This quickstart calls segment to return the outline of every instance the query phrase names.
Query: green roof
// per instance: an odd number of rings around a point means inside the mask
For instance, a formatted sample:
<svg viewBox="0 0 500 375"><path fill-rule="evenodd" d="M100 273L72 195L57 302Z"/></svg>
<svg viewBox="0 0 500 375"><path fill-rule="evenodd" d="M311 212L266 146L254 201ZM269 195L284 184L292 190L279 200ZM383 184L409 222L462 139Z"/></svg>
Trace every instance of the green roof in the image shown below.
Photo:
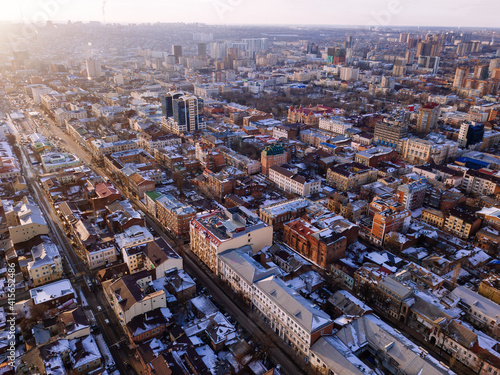
<svg viewBox="0 0 500 375"><path fill-rule="evenodd" d="M156 201L160 196L161 198L162 194L156 191L148 191L150 192L145 192L145 193L151 200Z"/></svg>

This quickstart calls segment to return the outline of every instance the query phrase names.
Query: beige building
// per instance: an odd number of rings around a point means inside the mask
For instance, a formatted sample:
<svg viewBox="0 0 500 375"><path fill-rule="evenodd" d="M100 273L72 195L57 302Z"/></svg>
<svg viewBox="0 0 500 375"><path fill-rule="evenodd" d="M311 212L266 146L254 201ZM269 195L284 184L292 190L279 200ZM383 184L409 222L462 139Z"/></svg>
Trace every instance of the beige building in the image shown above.
<svg viewBox="0 0 500 375"><path fill-rule="evenodd" d="M422 215L421 213L420 219L424 222L440 229L442 229L444 225L446 218L443 212L442 211L430 208L427 208L422 210Z"/></svg>
<svg viewBox="0 0 500 375"><path fill-rule="evenodd" d="M103 242L94 244L87 248L87 262L90 269L94 269L100 267L108 265L117 261L118 252L115 246L114 241Z"/></svg>
<svg viewBox="0 0 500 375"><path fill-rule="evenodd" d="M280 189L286 192L290 192L302 196L308 196L312 194L319 193L321 189L321 180L314 178L307 178L299 174L297 169L287 169L280 166L273 166L269 168L269 179L275 183Z"/></svg>
<svg viewBox="0 0 500 375"><path fill-rule="evenodd" d="M11 240L15 244L27 241L39 235L45 235L49 233L49 229L44 217L39 207L35 204L29 201L27 196L25 196L22 201L15 205L10 204L7 202L3 202L5 216Z"/></svg>
<svg viewBox="0 0 500 375"><path fill-rule="evenodd" d="M377 170L357 162L350 163L337 165L329 169L328 168L326 180L329 185L341 191L350 191L350 192L358 190L363 185L377 181Z"/></svg>
<svg viewBox="0 0 500 375"><path fill-rule="evenodd" d="M106 297L119 320L122 325L126 325L135 317L156 309L167 307L165 290L154 291L149 294L149 285L152 281L152 274L145 270L137 273L125 276L117 280L108 280L103 283L103 287Z"/></svg>
<svg viewBox="0 0 500 375"><path fill-rule="evenodd" d="M191 221L190 228L191 249L212 271L216 273L218 269L218 259L217 254L229 249L238 248L246 245L250 245L254 253L266 246L271 246L273 238L273 228L263 222L254 214L242 206L228 209L215 211L210 213L201 214Z"/></svg>
<svg viewBox="0 0 500 375"><path fill-rule="evenodd" d="M28 270L30 277L33 281L34 287L61 279L63 273L62 260L61 256L56 245L52 243L42 243L32 249L32 261L28 263Z"/></svg>
<svg viewBox="0 0 500 375"><path fill-rule="evenodd" d="M424 164L430 162L431 160L436 164L444 164L448 159L455 158L458 150L458 144L455 142L447 140L441 141L439 143L418 138L413 138L407 139L403 142L402 158L412 164Z"/></svg>

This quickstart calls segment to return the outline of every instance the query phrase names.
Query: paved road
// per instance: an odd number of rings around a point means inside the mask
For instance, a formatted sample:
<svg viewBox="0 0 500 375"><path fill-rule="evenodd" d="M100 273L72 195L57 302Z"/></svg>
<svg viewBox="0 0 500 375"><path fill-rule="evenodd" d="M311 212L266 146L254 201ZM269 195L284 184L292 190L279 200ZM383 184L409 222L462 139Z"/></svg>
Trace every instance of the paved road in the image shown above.
<svg viewBox="0 0 500 375"><path fill-rule="evenodd" d="M23 172L28 184L32 189L32 195L44 214L51 231L51 235L62 250L62 255L64 259L64 270L67 275L72 275L72 281L75 287L81 289L96 317L96 321L113 356L114 361L121 374L137 374L134 370L125 368L124 364L128 357L127 352L117 350L116 343L124 341L125 335L122 329L120 328L121 335L116 335L114 329L110 326L106 325L105 318L110 319L114 326L120 327L116 319L115 314L108 314L105 310L102 314L96 309L99 304L106 310L111 309L101 290L92 293L86 288L86 284L81 282L81 276L90 273L84 262L77 256L72 247L51 204L49 203L36 178L36 172L33 171L33 167L27 155L27 151L24 146L20 146ZM17 129L12 123L8 123L14 131L18 139Z"/></svg>
<svg viewBox="0 0 500 375"><path fill-rule="evenodd" d="M239 323L246 331L262 339L272 337L275 344L269 351L269 357L273 362L281 365L283 374L287 375L303 374L305 373L294 361L295 355L292 349L288 346L261 320L256 321L254 317L250 316L247 311L242 310L221 288L213 278L213 276L206 273L195 260L196 256L188 253L184 256L185 268L199 280L208 290L218 303L224 307ZM50 130L51 134L60 138L62 146L77 156L88 165L92 164L92 159L70 136L54 125L52 120L46 118L50 125ZM145 212L145 208L142 203L132 197L101 168L92 165L92 168L102 176L106 176L112 180L123 196L128 197L134 206L138 207ZM162 236L175 250L177 247L173 240L167 236L161 227L154 221L150 217L146 216L146 221L148 225L154 228L156 232ZM39 129L48 134L48 129L40 127Z"/></svg>
<svg viewBox="0 0 500 375"><path fill-rule="evenodd" d="M231 296L224 291L205 267L190 250L185 249L183 253L184 267L187 271L194 275L201 284L206 287L210 295L233 316L244 329L262 341L270 338L274 341L274 346L268 350L268 355L274 363L281 365L281 372L286 375L306 374L292 359L296 357L292 349L285 344L262 320L242 309L235 303ZM171 238L167 236L159 226L147 216L146 223L150 226L168 242L171 246L175 248L175 244Z"/></svg>

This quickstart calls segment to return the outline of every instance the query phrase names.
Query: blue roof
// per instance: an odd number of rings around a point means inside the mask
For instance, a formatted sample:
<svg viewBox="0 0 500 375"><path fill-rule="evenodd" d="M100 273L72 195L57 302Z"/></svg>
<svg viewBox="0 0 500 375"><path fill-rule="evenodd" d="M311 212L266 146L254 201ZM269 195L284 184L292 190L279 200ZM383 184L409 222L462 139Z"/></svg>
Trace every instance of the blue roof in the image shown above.
<svg viewBox="0 0 500 375"><path fill-rule="evenodd" d="M320 143L320 145L325 146L329 148L334 149L338 147L336 146L325 142L321 142L323 143Z"/></svg>

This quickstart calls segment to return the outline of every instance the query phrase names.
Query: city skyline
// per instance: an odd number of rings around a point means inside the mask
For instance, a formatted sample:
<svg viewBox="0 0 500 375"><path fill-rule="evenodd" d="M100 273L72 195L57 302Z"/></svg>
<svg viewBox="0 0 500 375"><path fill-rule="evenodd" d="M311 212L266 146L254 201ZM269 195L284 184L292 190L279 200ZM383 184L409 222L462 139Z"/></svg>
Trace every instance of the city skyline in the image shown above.
<svg viewBox="0 0 500 375"><path fill-rule="evenodd" d="M131 0L92 0L85 2L62 0L41 1L25 0L18 2L1 1L0 21L42 24L48 20L56 22L79 21L97 21L109 23L184 22L194 22L210 24L259 25L340 26L398 26L443 27L468 27L497 28L499 23L494 16L500 8L500 4L492 0L484 0L479 3L443 1L437 3L429 1L406 3L400 0L382 1L355 0L354 2L327 2L323 0L314 0L306 4L295 0L289 1L282 0L245 2L241 0L189 0L182 2L151 0L139 3Z"/></svg>

